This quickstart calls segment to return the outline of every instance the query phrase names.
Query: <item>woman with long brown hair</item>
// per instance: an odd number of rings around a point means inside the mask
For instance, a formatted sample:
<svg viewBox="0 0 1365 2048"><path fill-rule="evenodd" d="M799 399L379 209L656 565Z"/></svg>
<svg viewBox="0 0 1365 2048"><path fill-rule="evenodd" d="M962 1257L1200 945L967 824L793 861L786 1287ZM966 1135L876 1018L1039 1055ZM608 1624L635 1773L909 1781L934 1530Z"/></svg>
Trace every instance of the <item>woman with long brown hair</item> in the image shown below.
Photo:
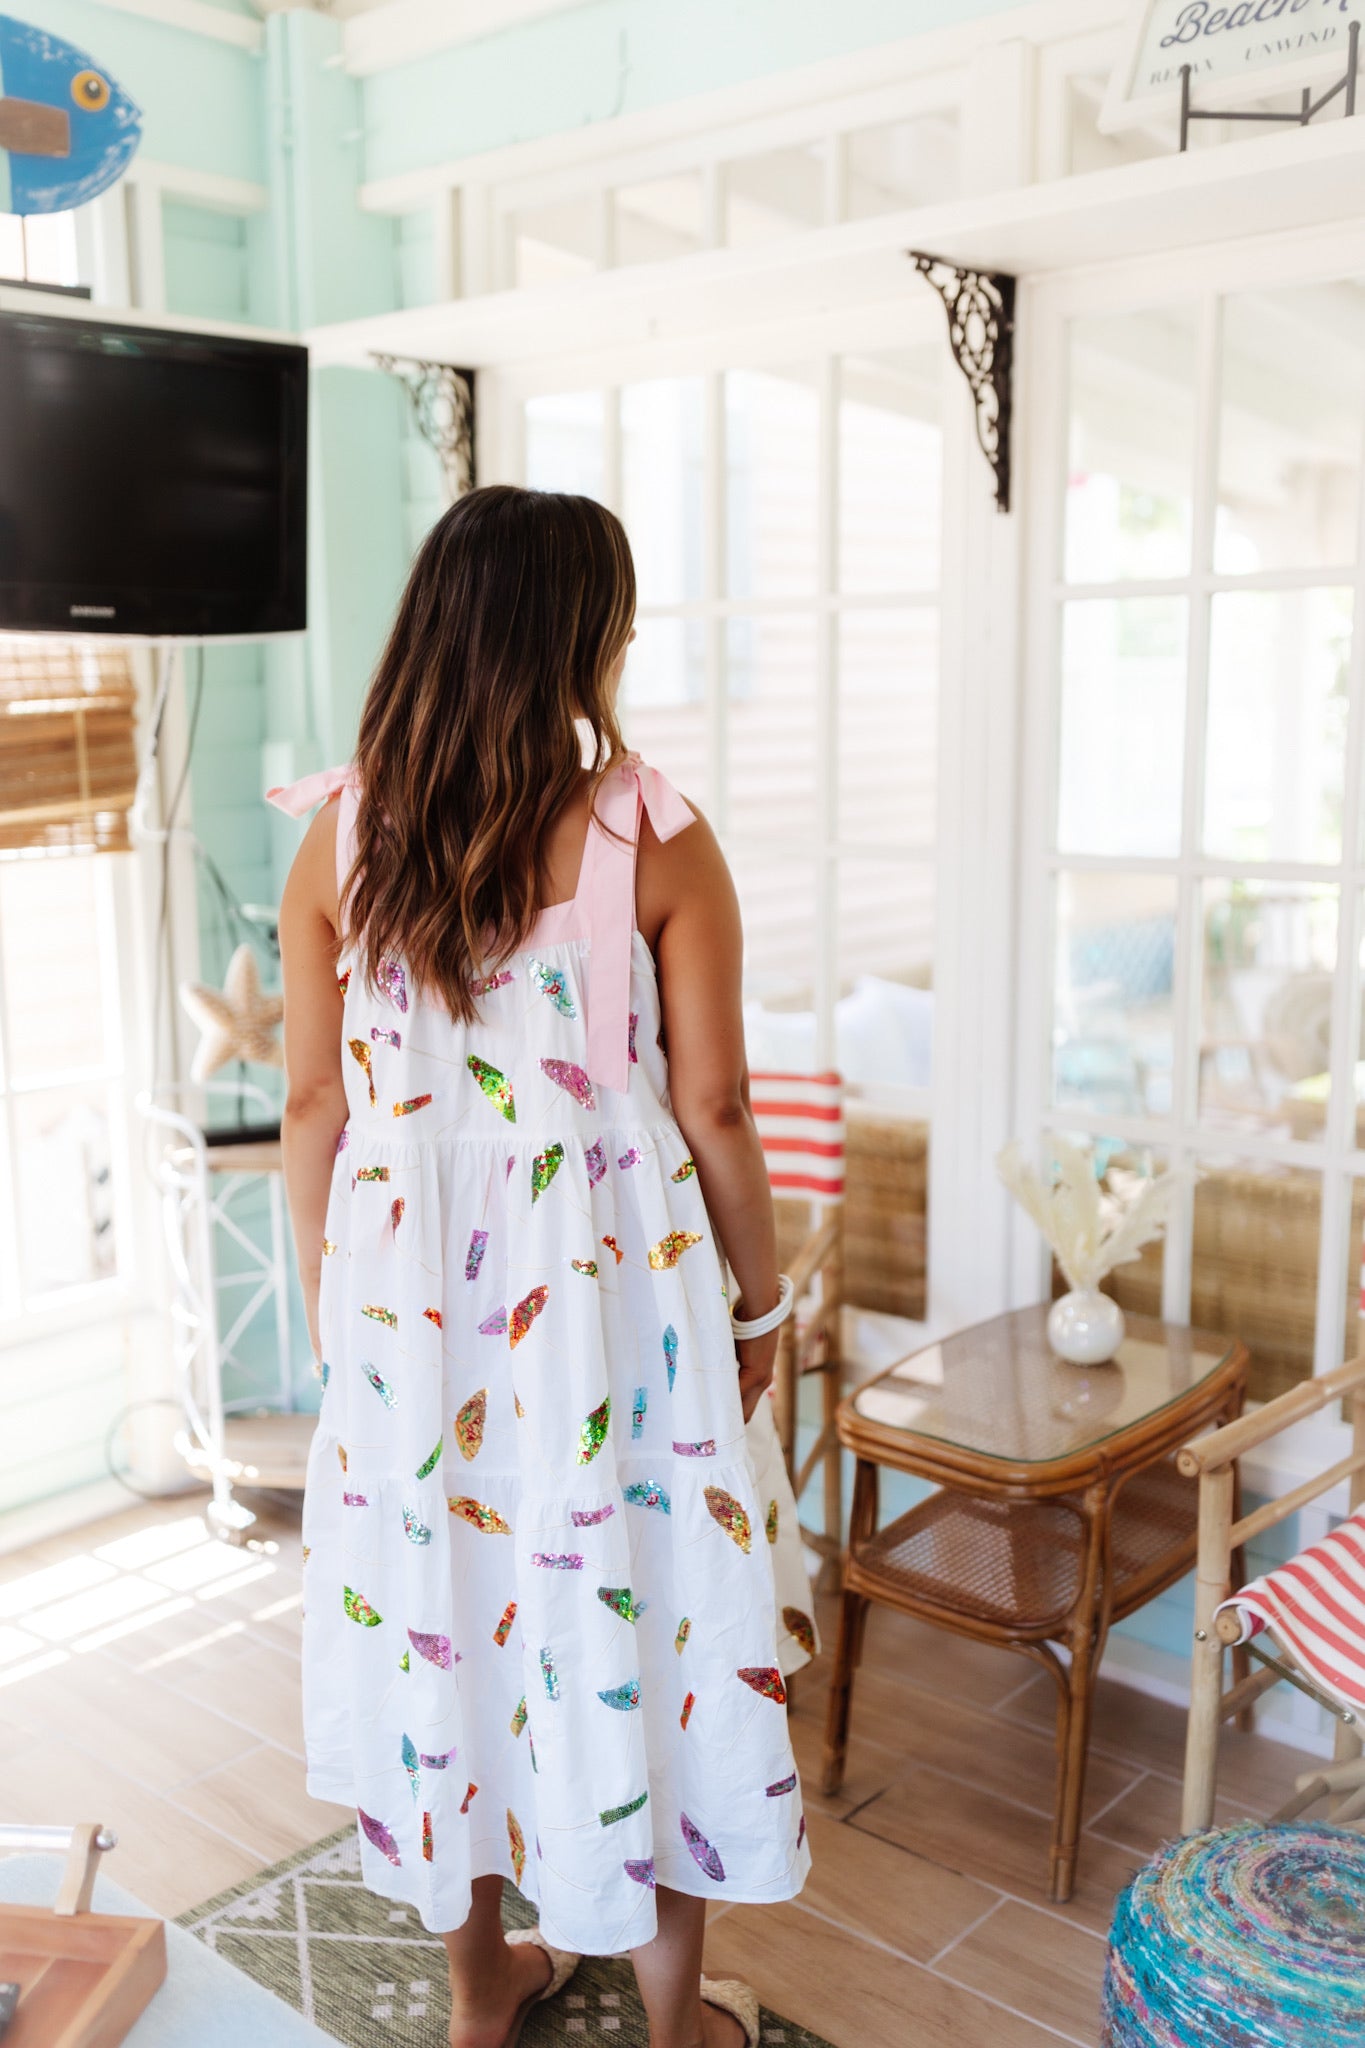
<svg viewBox="0 0 1365 2048"><path fill-rule="evenodd" d="M582 1953L632 1953L656 2048L757 2048L757 2006L746 1986L701 1979L705 1901L780 1901L799 1891L809 1862L782 1684L813 1646L795 1516L765 1397L789 1289L778 1275L768 1177L748 1105L740 1004L741 930L732 882L708 824L623 746L614 706L636 605L631 554L620 522L592 500L499 487L471 492L440 519L420 550L364 707L354 764L271 795L295 813L328 795L302 843L284 895L286 1174L306 1307L324 1390L305 1496L304 1708L310 1791L358 1808L361 1871L370 1889L415 1906L449 1951L453 2048L508 2048L532 2004L559 1991ZM539 1928L506 1940L499 1914L505 1877L539 1908Z"/></svg>

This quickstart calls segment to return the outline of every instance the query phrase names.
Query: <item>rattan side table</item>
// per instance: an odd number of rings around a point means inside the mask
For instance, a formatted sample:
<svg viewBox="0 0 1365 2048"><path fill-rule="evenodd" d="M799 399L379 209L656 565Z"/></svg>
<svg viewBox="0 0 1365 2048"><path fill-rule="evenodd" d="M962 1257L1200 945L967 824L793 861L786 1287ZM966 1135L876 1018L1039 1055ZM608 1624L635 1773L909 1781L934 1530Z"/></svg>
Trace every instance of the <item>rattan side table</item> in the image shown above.
<svg viewBox="0 0 1365 2048"><path fill-rule="evenodd" d="M1053 1901L1065 1902L1073 1888L1094 1685L1108 1628L1170 1586L1194 1565L1198 1487L1178 1474L1173 1453L1192 1436L1240 1413L1250 1355L1238 1341L1134 1315L1114 1361L1102 1367L1072 1367L1054 1356L1045 1338L1046 1305L1006 1314L917 1352L856 1391L838 1410L839 1437L857 1460L826 1740L824 1789L836 1793L844 1773L853 1682L869 1603L875 1601L964 1635L1014 1649L1044 1665L1057 1685L1058 1776L1049 1888ZM883 1465L935 1481L938 1491L879 1532L878 1471Z"/></svg>

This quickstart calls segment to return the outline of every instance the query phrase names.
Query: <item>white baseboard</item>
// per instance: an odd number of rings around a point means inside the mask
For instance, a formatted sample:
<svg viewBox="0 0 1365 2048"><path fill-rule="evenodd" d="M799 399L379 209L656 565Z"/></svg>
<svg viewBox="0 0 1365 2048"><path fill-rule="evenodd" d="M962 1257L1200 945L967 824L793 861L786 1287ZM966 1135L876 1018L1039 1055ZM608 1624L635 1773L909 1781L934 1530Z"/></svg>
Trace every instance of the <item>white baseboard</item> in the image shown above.
<svg viewBox="0 0 1365 2048"><path fill-rule="evenodd" d="M1188 1668L1182 1658L1118 1634L1111 1634L1106 1645L1102 1667L1103 1675L1147 1695L1187 1709L1189 1701ZM1332 1724L1324 1711L1288 1686L1279 1689L1255 1708L1257 1734L1325 1758L1333 1755Z"/></svg>

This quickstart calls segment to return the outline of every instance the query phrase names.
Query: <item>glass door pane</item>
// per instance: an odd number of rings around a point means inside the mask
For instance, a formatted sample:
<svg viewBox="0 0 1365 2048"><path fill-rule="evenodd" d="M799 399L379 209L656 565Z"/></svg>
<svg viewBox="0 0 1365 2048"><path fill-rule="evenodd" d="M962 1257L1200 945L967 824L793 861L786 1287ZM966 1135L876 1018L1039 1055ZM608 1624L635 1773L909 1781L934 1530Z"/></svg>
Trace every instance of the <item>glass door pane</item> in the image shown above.
<svg viewBox="0 0 1365 2048"><path fill-rule="evenodd" d="M604 494L604 393L592 390L543 395L527 400L525 412L525 475L528 488L590 496L602 501Z"/></svg>
<svg viewBox="0 0 1365 2048"><path fill-rule="evenodd" d="M1056 877L1052 1046L1052 1100L1056 1106L1076 1105L1090 1112L1120 1116L1169 1116L1172 1108L1173 1001L1177 908L1176 882L1170 877L1128 872L1063 872Z"/></svg>
<svg viewBox="0 0 1365 2048"><path fill-rule="evenodd" d="M623 518L629 536L636 569L638 599L642 606L680 603L700 598L702 585L702 384L699 378L657 380L625 386L620 395Z"/></svg>
<svg viewBox="0 0 1365 2048"><path fill-rule="evenodd" d="M1187 601L1164 598L1087 599L1066 605L1063 620L1058 845L1062 852L1122 856L1175 856L1180 848L1187 644Z"/></svg>
<svg viewBox="0 0 1365 2048"><path fill-rule="evenodd" d="M727 620L725 633L728 775L727 820L729 831L767 842L781 838L808 841L817 823L817 755L815 726L816 634L814 614L764 614Z"/></svg>
<svg viewBox="0 0 1365 2048"><path fill-rule="evenodd" d="M1191 563L1196 341L1196 308L1179 305L1074 321L1070 331L1069 429L1064 552L1066 581L1079 583L1174 577L1188 573Z"/></svg>
<svg viewBox="0 0 1365 2048"><path fill-rule="evenodd" d="M1270 569L1351 565L1356 555L1360 460L1365 421L1365 284L1339 281L1285 291L1240 294L1224 300L1215 566L1222 573L1243 574Z"/></svg>
<svg viewBox="0 0 1365 2048"><path fill-rule="evenodd" d="M727 579L728 595L740 598L814 594L816 584L818 445L818 403L815 379L742 371L728 373L725 380Z"/></svg>
<svg viewBox="0 0 1365 2048"><path fill-rule="evenodd" d="M1216 594L1212 603L1203 837L1205 853L1226 859L1336 863L1341 857L1352 598L1349 589L1239 592Z"/></svg>
<svg viewBox="0 0 1365 2048"><path fill-rule="evenodd" d="M1200 1118L1205 1122L1293 1136L1296 1101L1306 1092L1308 1099L1325 1105L1330 1062L1333 977L1337 954L1338 889L1329 885L1233 880L1206 884L1202 894L1203 994L1198 1052Z"/></svg>
<svg viewBox="0 0 1365 2048"><path fill-rule="evenodd" d="M942 436L940 421L942 350L938 346L844 356L840 368L839 445L839 586L846 593L887 593L937 589L940 570Z"/></svg>
<svg viewBox="0 0 1365 2048"><path fill-rule="evenodd" d="M932 845L936 834L937 776L938 621L937 609L877 609L843 612L838 623L838 837L843 841Z"/></svg>

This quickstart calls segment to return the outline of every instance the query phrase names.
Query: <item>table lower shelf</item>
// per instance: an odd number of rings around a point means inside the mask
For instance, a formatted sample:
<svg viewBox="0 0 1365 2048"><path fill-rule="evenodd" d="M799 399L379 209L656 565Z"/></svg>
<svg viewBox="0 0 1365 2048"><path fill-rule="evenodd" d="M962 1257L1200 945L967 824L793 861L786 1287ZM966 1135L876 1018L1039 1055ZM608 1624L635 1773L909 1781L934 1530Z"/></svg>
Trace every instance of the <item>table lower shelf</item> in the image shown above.
<svg viewBox="0 0 1365 2048"><path fill-rule="evenodd" d="M1084 1561L1085 1521L1077 1503L1064 1498L1036 1501L1001 1501L943 1488L858 1547L852 1560L857 1588L909 1608L962 1618L994 1632L1042 1637L1067 1623L1079 1595ZM1184 1479L1169 1460L1133 1474L1122 1484L1112 1508L1111 1545L1114 1620L1133 1610L1193 1563L1197 1520L1197 1482Z"/></svg>

